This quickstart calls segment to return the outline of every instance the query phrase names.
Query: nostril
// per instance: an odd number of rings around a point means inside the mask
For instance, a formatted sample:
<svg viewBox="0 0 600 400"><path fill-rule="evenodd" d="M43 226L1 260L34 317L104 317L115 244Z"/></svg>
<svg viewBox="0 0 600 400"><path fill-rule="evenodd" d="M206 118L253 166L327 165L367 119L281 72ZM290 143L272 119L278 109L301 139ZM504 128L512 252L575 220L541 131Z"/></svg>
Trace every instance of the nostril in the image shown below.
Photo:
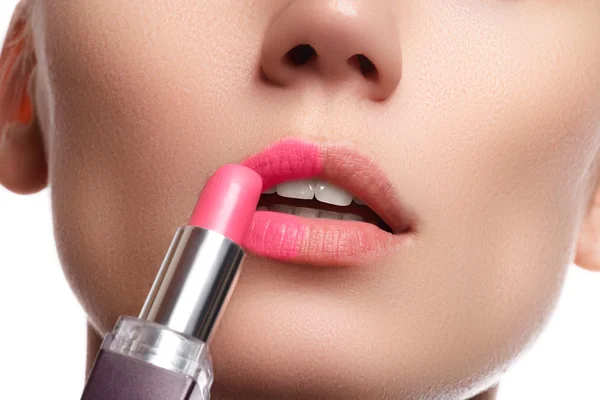
<svg viewBox="0 0 600 400"><path fill-rule="evenodd" d="M295 66L303 65L307 63L317 56L316 50L311 46L307 44L302 44L296 46L287 52L285 56L286 61L291 64Z"/></svg>
<svg viewBox="0 0 600 400"><path fill-rule="evenodd" d="M378 71L374 64L369 60L369 58L362 54L357 54L348 59L348 64L353 67L359 70L363 77L369 80L376 81L378 78Z"/></svg>

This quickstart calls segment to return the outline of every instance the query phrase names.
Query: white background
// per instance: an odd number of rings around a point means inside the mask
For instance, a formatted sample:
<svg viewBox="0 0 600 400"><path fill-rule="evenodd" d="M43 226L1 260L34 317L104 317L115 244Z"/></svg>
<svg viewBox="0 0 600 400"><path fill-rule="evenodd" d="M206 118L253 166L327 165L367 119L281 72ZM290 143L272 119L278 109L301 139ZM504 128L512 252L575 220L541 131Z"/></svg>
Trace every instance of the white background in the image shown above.
<svg viewBox="0 0 600 400"><path fill-rule="evenodd" d="M85 350L86 338L84 314L65 281L54 246L48 189L34 196L18 196L0 189L0 399L79 399L84 380ZM538 341L513 367L502 382L499 400L568 400L600 400L600 274L594 274L572 267L558 308L550 324ZM16 0L0 0L0 40L3 36Z"/></svg>

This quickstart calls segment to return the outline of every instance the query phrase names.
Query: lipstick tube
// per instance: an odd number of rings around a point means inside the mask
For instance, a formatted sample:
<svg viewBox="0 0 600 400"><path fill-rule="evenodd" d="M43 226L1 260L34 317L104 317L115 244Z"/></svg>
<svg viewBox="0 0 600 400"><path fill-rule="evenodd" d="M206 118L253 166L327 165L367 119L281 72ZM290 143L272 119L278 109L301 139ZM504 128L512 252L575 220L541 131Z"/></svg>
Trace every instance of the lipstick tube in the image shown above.
<svg viewBox="0 0 600 400"><path fill-rule="evenodd" d="M213 379L212 365L208 345L235 286L245 251L231 238L240 240L248 225L262 188L260 177L244 166L230 165L220 169L205 186L191 219L194 224L180 227L174 237L138 318L121 316L112 332L105 336L80 400L208 400Z"/></svg>

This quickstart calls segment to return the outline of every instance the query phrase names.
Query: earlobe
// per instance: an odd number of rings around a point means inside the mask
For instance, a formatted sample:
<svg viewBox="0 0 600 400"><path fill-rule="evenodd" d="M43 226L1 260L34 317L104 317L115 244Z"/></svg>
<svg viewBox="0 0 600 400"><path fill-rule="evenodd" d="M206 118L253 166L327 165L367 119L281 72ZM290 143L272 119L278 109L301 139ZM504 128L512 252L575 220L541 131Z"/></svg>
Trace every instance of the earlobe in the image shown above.
<svg viewBox="0 0 600 400"><path fill-rule="evenodd" d="M576 253L575 264L585 269L592 271L600 271L600 189L597 189L594 200L591 205L585 218L582 225L578 240Z"/></svg>
<svg viewBox="0 0 600 400"><path fill-rule="evenodd" d="M37 130L37 122L30 125L25 125L18 123L14 123L7 126L4 131L0 145L0 183L7 189L19 194L29 194L37 192L45 188L47 184L47 168L44 150L44 145L41 136Z"/></svg>
<svg viewBox="0 0 600 400"><path fill-rule="evenodd" d="M37 192L45 187L47 183L47 167L43 140L35 114L33 98L33 87L36 63L29 30L30 6L29 1L22 1L15 10L0 57L0 184L12 191L22 194Z"/></svg>

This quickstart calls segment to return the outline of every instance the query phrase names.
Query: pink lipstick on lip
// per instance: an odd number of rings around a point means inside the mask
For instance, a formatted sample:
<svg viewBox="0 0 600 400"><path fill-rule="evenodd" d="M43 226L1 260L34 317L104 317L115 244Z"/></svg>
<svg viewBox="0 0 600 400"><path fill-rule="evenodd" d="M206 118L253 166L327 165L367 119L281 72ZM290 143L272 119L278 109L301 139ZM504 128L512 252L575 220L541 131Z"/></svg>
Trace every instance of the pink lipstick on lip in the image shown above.
<svg viewBox="0 0 600 400"><path fill-rule="evenodd" d="M318 177L343 188L360 198L388 224L396 234L390 234L371 224L362 222L306 218L293 215L267 211L256 211L243 243L245 248L255 254L283 261L306 263L325 266L345 266L361 264L364 260L392 250L409 239L408 232L411 226L411 215L396 201L399 197L392 184L373 161L348 146L324 145L296 139L288 139L276 143L265 150L246 159L243 164L257 172L263 178L263 189L269 188L286 181Z"/></svg>

